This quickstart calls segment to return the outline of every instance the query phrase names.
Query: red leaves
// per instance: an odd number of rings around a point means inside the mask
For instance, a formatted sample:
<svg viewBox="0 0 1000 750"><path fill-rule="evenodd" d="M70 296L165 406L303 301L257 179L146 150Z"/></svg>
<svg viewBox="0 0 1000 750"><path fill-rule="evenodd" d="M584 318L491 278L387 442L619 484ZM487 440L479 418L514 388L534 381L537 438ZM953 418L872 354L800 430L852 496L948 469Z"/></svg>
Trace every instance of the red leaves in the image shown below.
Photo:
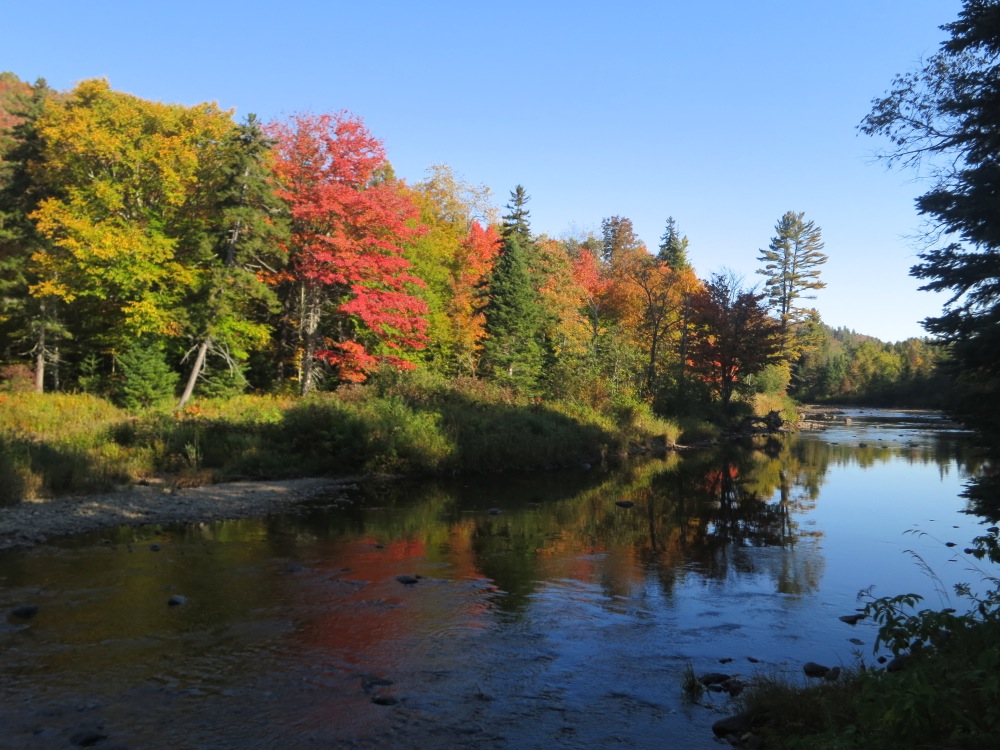
<svg viewBox="0 0 1000 750"><path fill-rule="evenodd" d="M409 293L410 287L424 283L408 272L411 264L402 256L403 247L421 233L417 208L396 182L380 174L387 166L382 144L368 132L361 121L344 112L333 115L298 115L288 122L271 125L270 134L278 140L274 170L277 181L276 193L287 202L292 219L292 232L287 248L291 276L298 284L321 287L327 301L333 301L338 315L352 319L390 349L422 348L426 340L426 303ZM340 326L332 344L314 353L339 367L342 379L358 382L382 360L401 367L405 361L395 357L378 357L346 331L356 326Z"/></svg>

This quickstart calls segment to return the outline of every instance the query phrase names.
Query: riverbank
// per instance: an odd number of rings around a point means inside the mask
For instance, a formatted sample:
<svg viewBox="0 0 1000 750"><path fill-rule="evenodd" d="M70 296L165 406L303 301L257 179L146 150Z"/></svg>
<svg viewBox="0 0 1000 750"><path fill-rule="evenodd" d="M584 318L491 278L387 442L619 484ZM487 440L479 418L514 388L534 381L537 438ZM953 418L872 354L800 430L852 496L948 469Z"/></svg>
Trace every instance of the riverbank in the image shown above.
<svg viewBox="0 0 1000 750"><path fill-rule="evenodd" d="M269 481L245 481L181 488L162 479L150 480L112 492L80 497L66 497L34 501L26 500L14 505L0 507L0 550L29 547L46 542L50 539L127 525L191 523L264 516L320 495L332 494L355 484L359 477L309 478Z"/></svg>

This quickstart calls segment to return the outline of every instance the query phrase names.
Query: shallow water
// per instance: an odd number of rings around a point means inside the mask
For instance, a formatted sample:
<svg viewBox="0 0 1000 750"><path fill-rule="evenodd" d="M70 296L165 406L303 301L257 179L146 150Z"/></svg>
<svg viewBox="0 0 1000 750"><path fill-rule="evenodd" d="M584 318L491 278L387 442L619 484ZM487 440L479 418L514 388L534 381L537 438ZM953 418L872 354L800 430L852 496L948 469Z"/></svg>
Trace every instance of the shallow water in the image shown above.
<svg viewBox="0 0 1000 750"><path fill-rule="evenodd" d="M851 411L822 430L637 465L629 469L443 482L367 484L278 517L182 527L126 529L0 556L0 612L27 602L40 607L34 619L0 619L0 748L64 748L84 730L107 736L98 748L263 748L318 747L468 748L718 747L709 726L732 708L724 695L711 693L691 704L680 690L685 667L741 675L778 671L800 680L802 663L851 664L860 656L872 663L873 624L846 625L837 618L856 610L858 590L873 585L876 596L915 591L937 606L954 583L979 577L957 553L982 529L958 495L978 467L958 435L940 420L910 414ZM187 598L181 606L167 606L173 594Z"/></svg>

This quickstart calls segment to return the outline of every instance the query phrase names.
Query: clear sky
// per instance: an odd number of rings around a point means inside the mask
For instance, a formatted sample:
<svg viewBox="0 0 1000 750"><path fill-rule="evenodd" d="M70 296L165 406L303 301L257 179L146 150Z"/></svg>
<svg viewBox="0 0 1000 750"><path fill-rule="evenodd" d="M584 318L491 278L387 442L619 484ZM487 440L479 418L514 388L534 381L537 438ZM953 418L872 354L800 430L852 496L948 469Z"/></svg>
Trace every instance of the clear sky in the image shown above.
<svg viewBox="0 0 1000 750"><path fill-rule="evenodd" d="M895 74L912 69L947 37L938 26L956 19L961 0L745 0L630 2L550 1L489 3L424 0L286 0L282 3L174 0L158 3L93 0L4 2L0 69L65 90L85 79L104 76L114 88L148 99L189 104L208 101L268 120L300 112L351 111L383 142L398 175L415 183L431 164L445 163L468 182L488 185L501 207L517 183L528 190L533 231L556 237L599 227L603 216L630 217L640 238L654 250L670 215L690 241L689 256L700 276L731 268L752 285L760 283L758 255L786 210L802 211L822 229L829 261L822 269L823 288L814 302L825 322L892 341L925 334L918 321L940 311L944 298L920 291L908 272L919 249L914 199L928 188L908 172L888 172L872 158L879 144L855 129Z"/></svg>

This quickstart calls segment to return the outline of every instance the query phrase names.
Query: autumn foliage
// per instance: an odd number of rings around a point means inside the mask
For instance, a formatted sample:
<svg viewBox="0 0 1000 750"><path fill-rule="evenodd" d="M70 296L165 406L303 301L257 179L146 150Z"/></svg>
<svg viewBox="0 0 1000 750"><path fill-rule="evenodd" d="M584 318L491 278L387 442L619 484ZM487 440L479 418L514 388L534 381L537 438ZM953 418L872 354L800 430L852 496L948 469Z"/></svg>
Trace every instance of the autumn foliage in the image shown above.
<svg viewBox="0 0 1000 750"><path fill-rule="evenodd" d="M414 365L397 353L404 349L420 349L426 344L426 304L411 291L424 282L410 273L410 263L404 256L404 246L420 234L417 208L397 182L381 174L387 165L382 144L370 134L361 121L343 112L335 115L299 115L271 127L270 133L276 140L274 167L276 193L286 202L291 218L291 235L286 245L288 267L273 279L302 301L294 311L300 336L304 390L308 390L313 356L334 367L343 381L359 382L382 363L406 369Z"/></svg>

